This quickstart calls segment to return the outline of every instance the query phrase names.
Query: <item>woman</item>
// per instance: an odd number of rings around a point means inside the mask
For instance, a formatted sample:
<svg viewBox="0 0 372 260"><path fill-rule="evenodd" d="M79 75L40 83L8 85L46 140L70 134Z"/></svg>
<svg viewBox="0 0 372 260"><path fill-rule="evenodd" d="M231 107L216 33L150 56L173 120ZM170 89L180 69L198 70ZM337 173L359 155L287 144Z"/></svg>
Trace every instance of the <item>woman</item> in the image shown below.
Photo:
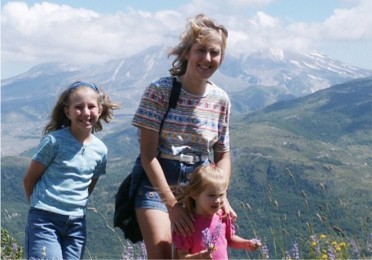
<svg viewBox="0 0 372 260"><path fill-rule="evenodd" d="M175 196L169 186L181 183L187 183L187 177L197 166L209 164L213 162L227 174L226 178L230 179L231 167L229 140L229 125L230 101L225 91L208 80L220 66L224 56L228 32L223 26L218 25L204 14L200 14L190 20L185 32L181 36L181 42L168 54L176 56L170 71L172 77L164 77L154 82L146 89L133 120L133 125L139 128L140 151L141 155L137 163L141 163L146 173L140 184L136 197L136 213L146 247L149 258L158 259L172 258L171 245L172 239L171 226L177 232L185 236L191 234L194 230L192 214L178 204ZM168 106L168 102L174 77L183 85L176 108L170 110L161 129L161 123ZM224 213L237 217L226 197L224 197Z"/></svg>

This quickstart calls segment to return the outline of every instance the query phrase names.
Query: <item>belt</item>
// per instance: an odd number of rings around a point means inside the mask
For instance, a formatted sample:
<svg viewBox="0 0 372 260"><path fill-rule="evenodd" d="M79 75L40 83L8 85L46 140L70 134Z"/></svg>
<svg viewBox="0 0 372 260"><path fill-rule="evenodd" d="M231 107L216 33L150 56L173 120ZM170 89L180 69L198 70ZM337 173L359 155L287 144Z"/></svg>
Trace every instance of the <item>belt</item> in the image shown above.
<svg viewBox="0 0 372 260"><path fill-rule="evenodd" d="M205 155L184 154L176 155L166 154L162 153L160 154L160 158L175 160L189 164L194 164L200 162L205 161L209 159L209 156Z"/></svg>

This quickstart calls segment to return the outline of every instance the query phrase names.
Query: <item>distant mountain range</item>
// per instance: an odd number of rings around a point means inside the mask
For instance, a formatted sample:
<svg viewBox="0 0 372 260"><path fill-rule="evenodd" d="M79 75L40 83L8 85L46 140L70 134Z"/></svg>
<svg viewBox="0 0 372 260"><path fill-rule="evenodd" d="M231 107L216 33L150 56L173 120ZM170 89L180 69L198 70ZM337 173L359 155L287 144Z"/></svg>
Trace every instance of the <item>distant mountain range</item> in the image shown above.
<svg viewBox="0 0 372 260"><path fill-rule="evenodd" d="M103 87L113 100L121 104L121 109L116 111L116 120L108 126L109 132L124 128L122 124L128 125L145 87L152 81L167 74L172 59L167 59L166 47L153 47L145 51L124 59L113 60L106 63L88 67L79 67L75 65L55 62L37 65L26 72L15 77L3 80L1 85L2 133L2 156L18 154L35 145L39 141L41 130L52 109L57 97L68 84L76 80L82 80L91 81ZM314 51L306 54L287 52L280 50L267 49L250 55L238 57L226 56L223 64L218 72L213 76L212 80L228 92L232 101L233 109L233 114L242 114L254 111L281 100L288 100L309 94L321 89L353 79L371 76L372 71L353 67Z"/></svg>

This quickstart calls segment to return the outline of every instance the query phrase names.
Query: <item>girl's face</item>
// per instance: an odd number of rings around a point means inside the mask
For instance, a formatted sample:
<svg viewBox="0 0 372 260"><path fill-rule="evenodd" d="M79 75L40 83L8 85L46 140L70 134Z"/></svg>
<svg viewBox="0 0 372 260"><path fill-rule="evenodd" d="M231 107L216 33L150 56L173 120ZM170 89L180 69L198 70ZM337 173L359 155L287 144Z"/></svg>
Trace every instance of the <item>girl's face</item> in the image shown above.
<svg viewBox="0 0 372 260"><path fill-rule="evenodd" d="M91 88L82 86L78 88L73 92L69 95L69 105L65 107L65 115L70 119L71 123L71 128L72 132L79 133L91 133L93 127L98 121L99 117L102 113L102 109L98 102L99 94L92 89Z"/></svg>
<svg viewBox="0 0 372 260"><path fill-rule="evenodd" d="M186 57L187 61L188 61L186 74L187 73L191 74L194 78L196 78L201 80L205 80L211 77L215 71L219 68L222 58L222 54L221 45L218 43L214 43L202 44L196 43L192 45L192 46Z"/></svg>
<svg viewBox="0 0 372 260"><path fill-rule="evenodd" d="M194 196L195 204L195 213L199 215L206 216L211 216L218 212L222 207L226 193L226 187L222 185L218 184L210 184L206 186L206 188L198 195Z"/></svg>

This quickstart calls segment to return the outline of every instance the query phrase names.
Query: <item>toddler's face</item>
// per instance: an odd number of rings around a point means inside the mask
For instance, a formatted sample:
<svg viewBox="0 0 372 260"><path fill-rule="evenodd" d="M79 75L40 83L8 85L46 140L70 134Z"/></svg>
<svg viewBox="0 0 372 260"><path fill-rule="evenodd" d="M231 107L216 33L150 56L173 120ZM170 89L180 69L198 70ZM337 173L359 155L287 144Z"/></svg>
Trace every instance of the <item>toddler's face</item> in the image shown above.
<svg viewBox="0 0 372 260"><path fill-rule="evenodd" d="M226 194L226 187L221 185L210 184L206 186L206 187L201 194L195 196L195 213L200 215L207 216L211 216L216 213L222 208Z"/></svg>

